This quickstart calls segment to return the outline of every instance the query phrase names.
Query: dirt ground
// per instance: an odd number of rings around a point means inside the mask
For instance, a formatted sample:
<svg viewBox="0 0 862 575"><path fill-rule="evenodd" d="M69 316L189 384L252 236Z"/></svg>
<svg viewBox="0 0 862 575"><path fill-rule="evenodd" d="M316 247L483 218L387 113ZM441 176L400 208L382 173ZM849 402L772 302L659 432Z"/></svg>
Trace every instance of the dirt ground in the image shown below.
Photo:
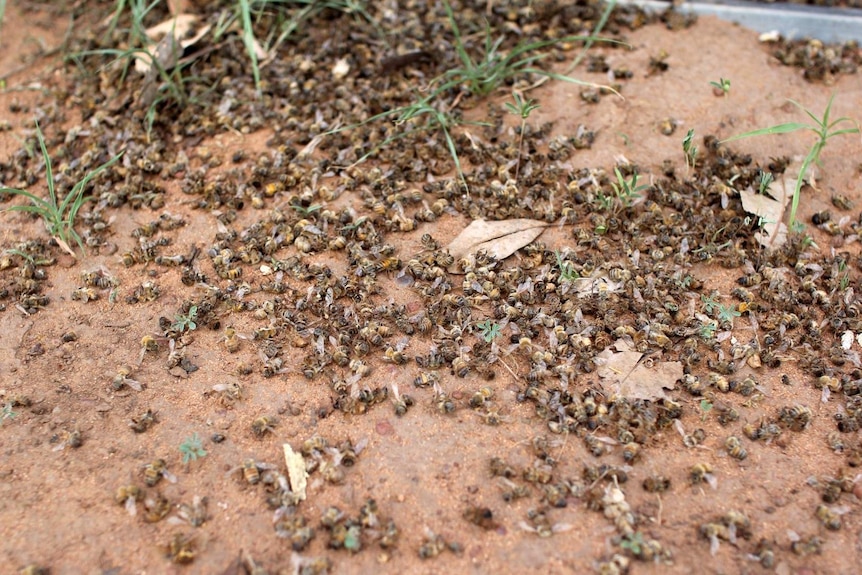
<svg viewBox="0 0 862 575"><path fill-rule="evenodd" d="M350 171L287 158L295 178L270 195L260 194L279 165L254 189L255 161L308 143L307 124L270 119L308 109L271 97L264 112L249 97L249 73L213 51L212 64L240 77L221 83L237 99L224 122L193 133L193 118L174 108L162 110L152 138L166 143L158 168L142 175L156 193L112 204L95 201L83 207L79 232L97 225L87 254L73 258L50 240L40 219L2 210L0 301L0 572L11 573L36 564L54 573L252 573L252 562L269 573L396 573L856 573L862 558L862 520L856 479L861 447L855 420L860 362L855 327L859 294L860 138L852 134L830 139L803 193L797 217L814 244L793 237L780 257L760 247L734 187L779 157L801 158L815 140L807 131L727 143L737 156L709 152L702 136L730 137L748 130L807 119L788 99L820 114L834 94L833 117L857 117L862 105L862 77L840 74L827 83L807 81L801 68L781 65L755 32L707 17L675 31L660 23L609 30L631 48L593 47L611 68L631 70L620 91L587 104L580 86L553 80L526 93L541 106L526 119L529 131L520 165L520 192L507 200L491 191L498 168L479 178L481 160L495 161L493 153L470 152L469 131L475 146L518 146L518 121L509 113L498 130L468 124L454 129L470 191L460 191L441 135L432 144L445 171L402 182L409 215L447 197L432 180L456 190L436 219L399 231L391 192L373 178L391 167L391 157L378 155ZM126 148L125 175L146 160L147 137L112 127L144 124L143 113L123 99L140 88L139 75L120 85L105 72L99 99L87 95L76 64L60 60L70 13L14 0L8 4L0 33L0 122L1 186L21 187L20 162L35 175L28 190L46 195L43 165L19 151L34 144L34 119L46 134L56 174L75 173L75 158L93 148L100 163ZM471 297L461 273L428 280L402 271L428 251L423 233L444 247L479 216L489 219L530 217L551 222L539 242L492 266L498 279L517 268L547 292L525 298L520 280L501 288L501 299ZM681 361L705 389L688 391L680 381L661 401L619 397L596 368L600 349L634 339L655 363ZM360 54L383 50L361 19L329 14L325 26L352 30L327 43L288 40L279 56L284 64L304 60L328 72L343 54L356 53L346 79L367 77ZM324 229L327 243L306 253L292 241L253 263L233 258L241 278L219 277L219 251L239 252L256 227L279 218ZM611 214L575 184L590 168L611 175L618 164L637 166L646 197ZM581 276L622 267L632 273L619 293L575 297L544 280L565 253ZM283 443L298 451L315 436L331 447L304 453L311 470L305 501L290 505ZM157 255L200 253L186 269L136 254L142 229L166 213L185 224L156 226ZM577 135L580 125L596 133L592 146L529 171L529 156L546 157L549 142ZM366 240L349 235L345 249L329 244L340 228L379 236L393 249L376 253L370 274L349 246ZM203 187L235 186L218 204L182 189L210 157L223 160L203 175ZM420 85L442 70L423 62L376 84L380 99L402 79ZM484 100L465 96L465 118L479 121L512 97L503 87ZM689 252L677 237L655 253L662 232L635 228L655 208L667 234L682 228ZM734 312L709 340L690 326L714 309ZM437 369L420 366L415 358L454 341L462 349ZM343 332L349 359L365 361L371 372L360 379L331 357ZM663 340L642 337L649 314L679 322ZM690 128L702 152L695 170L687 170L680 142ZM752 160L735 182L709 176L746 153ZM478 325L486 319L502 327L491 360ZM74 37L102 34L95 15L85 12L74 25ZM586 351L551 345L554 324L573 342L586 333ZM737 279L756 272L753 305L741 305ZM206 453L184 464L180 446L196 433ZM123 175L96 181L93 193L122 195ZM572 75L597 84L610 81L607 72L587 72L583 63ZM577 405L597 410L558 434ZM257 110L262 120L250 129L228 117ZM351 285L323 304L311 296L336 288L341 277ZM664 491L647 491L643 481L660 474L671 482ZM398 391L416 400L402 417L394 411ZM192 526L195 498L206 498L205 522ZM713 482L692 482L692 467L706 464ZM731 457L725 440L738 437L748 457ZM775 437L748 438L748 425L780 431ZM129 485L146 493L128 505L118 491ZM495 456L511 467L508 479L490 473ZM241 467L250 459L263 480L252 485ZM730 93L716 96L709 82L730 78ZM623 220L603 234L595 215ZM195 329L171 326L197 309ZM840 193L854 206L841 212L830 199ZM333 505L344 512L332 528L324 525ZM163 458L168 472L162 478L146 467ZM826 209L838 231L811 218ZM421 377L438 377L438 389L413 385ZM739 392L749 375L758 383L751 396ZM353 217L325 225L324 211ZM507 501L503 494L525 486L529 494ZM733 407L740 418L723 425L718 420ZM407 331L392 308L415 320ZM156 422L145 430L140 418L150 410ZM372 13L385 25L388 2ZM419 328L421 312L434 321L426 332ZM636 458L624 458L625 431ZM315 536L303 546L303 520ZM736 391L722 392L721 370ZM276 275L288 286L274 295ZM521 318L504 321L507 306ZM315 158L335 153L323 144ZM668 287L673 273L685 286ZM141 349L147 335L157 350ZM171 346L185 356L172 362ZM699 362L686 350L696 344Z"/></svg>

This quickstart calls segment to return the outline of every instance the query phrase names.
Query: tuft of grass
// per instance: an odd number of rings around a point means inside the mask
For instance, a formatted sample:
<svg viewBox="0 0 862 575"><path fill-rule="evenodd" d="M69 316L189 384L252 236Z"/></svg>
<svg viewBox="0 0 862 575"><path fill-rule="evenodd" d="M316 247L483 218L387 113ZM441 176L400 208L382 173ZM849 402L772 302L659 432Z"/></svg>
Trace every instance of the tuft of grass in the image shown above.
<svg viewBox="0 0 862 575"><path fill-rule="evenodd" d="M182 455L182 460L183 464L188 464L189 462L206 456L207 452L203 447L201 438L198 435L196 431L193 435L188 437L180 444L179 449Z"/></svg>
<svg viewBox="0 0 862 575"><path fill-rule="evenodd" d="M625 180L618 167L614 167L614 171L618 182L611 183L617 198L624 208L631 206L633 202L641 197L641 192L650 186L643 184L638 187L638 172L633 172L629 180Z"/></svg>
<svg viewBox="0 0 862 575"><path fill-rule="evenodd" d="M453 160L457 174L466 187L466 182L452 134L452 128L462 123L452 111L463 94L463 90L481 97L489 94L507 82L519 76L531 74L538 75L545 79L553 79L581 85L595 86L595 84L577 79L567 75L558 74L536 67L537 63L549 54L540 51L561 42L585 41L585 50L597 41L612 42L616 41L598 36L614 4L609 4L603 17L593 34L586 36L579 35L535 42L521 42L509 51L501 50L505 37L492 40L490 28L486 23L483 48L476 57L470 55L450 4L443 2L454 37L454 46L461 65L444 72L432 80L427 88L422 90L426 95L407 105L388 110L356 124L336 128L327 133L333 134L387 118L394 118L395 125L416 124L415 120L421 117L426 119L424 125L412 128L405 133L388 138L373 150L357 160L355 164L361 163L376 151L415 131L442 132L448 150ZM458 92L453 103L448 103L447 98L453 92Z"/></svg>
<svg viewBox="0 0 862 575"><path fill-rule="evenodd" d="M87 254L81 238L74 228L75 221L81 206L92 198L83 196L87 186L92 179L119 160L121 153L95 169L88 172L81 180L74 184L64 198L59 199L56 194L52 165L41 129L37 121L36 125L37 137L45 165L48 199L41 198L28 191L14 188L0 188L0 193L6 193L25 197L32 202L28 205L19 205L6 208L10 211L21 211L36 214L42 218L48 232L62 248L74 257L78 257L70 246L73 242L77 244L83 254Z"/></svg>
<svg viewBox="0 0 862 575"><path fill-rule="evenodd" d="M834 93L830 98L821 118L815 115L801 104L793 100L788 100L812 119L814 123L791 122L754 130L733 136L722 141L722 143L763 135L786 134L802 130L812 131L818 139L813 143L801 165L792 199L789 226L794 225L803 183L812 164L819 163L820 154L830 139L838 135L861 133L858 124L848 117L843 117L830 121L831 108L834 100ZM846 123L853 124L853 128L836 128L840 125Z"/></svg>

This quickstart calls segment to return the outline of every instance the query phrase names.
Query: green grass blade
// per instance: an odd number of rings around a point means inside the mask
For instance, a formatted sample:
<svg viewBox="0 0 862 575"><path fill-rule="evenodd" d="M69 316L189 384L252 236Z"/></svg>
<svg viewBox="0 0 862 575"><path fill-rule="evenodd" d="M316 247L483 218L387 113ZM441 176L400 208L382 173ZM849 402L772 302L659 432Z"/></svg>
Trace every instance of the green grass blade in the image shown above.
<svg viewBox="0 0 862 575"><path fill-rule="evenodd" d="M723 143L747 138L756 136L778 134L784 134L806 129L812 129L811 125L793 122L789 123L781 124L766 128L759 129L735 135L721 141Z"/></svg>
<svg viewBox="0 0 862 575"><path fill-rule="evenodd" d="M248 0L239 0L239 5L243 30L243 39L252 67L252 71L256 90L260 93L260 71L254 44L254 33L252 28L251 15L251 8Z"/></svg>
<svg viewBox="0 0 862 575"><path fill-rule="evenodd" d="M8 211L17 211L33 213L38 215L42 217L47 220L50 217L46 208L38 206L32 205L19 205L17 206L12 206L5 209Z"/></svg>
<svg viewBox="0 0 862 575"><path fill-rule="evenodd" d="M791 210L789 220L789 225L792 227L795 221L796 214L800 199L803 182L811 163L815 161L818 151L816 146L811 149L801 165L793 195L791 205Z"/></svg>
<svg viewBox="0 0 862 575"><path fill-rule="evenodd" d="M612 12L616 5L616 0L612 0L607 3L605 10L602 14L593 31L592 35L588 37L583 48L572 64L570 70L574 69L583 59L596 40L595 39L607 23L608 20Z"/></svg>
<svg viewBox="0 0 862 575"><path fill-rule="evenodd" d="M37 121L36 120L37 136L45 163L46 171L46 181L52 205L56 205L56 198L54 186L53 172L50 159L41 129Z"/></svg>

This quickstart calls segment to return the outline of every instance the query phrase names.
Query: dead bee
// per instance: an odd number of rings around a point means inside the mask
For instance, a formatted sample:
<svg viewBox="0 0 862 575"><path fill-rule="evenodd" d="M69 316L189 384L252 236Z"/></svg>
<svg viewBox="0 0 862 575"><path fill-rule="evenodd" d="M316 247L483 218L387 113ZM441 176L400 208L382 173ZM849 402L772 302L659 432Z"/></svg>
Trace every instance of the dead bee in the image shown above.
<svg viewBox="0 0 862 575"><path fill-rule="evenodd" d="M412 397L406 394L401 395L397 383L392 384L395 412L396 416L400 417L406 414L410 407L414 405L414 401Z"/></svg>
<svg viewBox="0 0 862 575"><path fill-rule="evenodd" d="M251 458L249 458L244 460L240 466L229 471L228 474L232 474L238 470L242 470L243 477L248 484L255 485L261 481L261 471L264 470L271 469L272 466L264 463L260 463Z"/></svg>
<svg viewBox="0 0 862 575"><path fill-rule="evenodd" d="M129 377L132 372L132 367L125 365L118 368L117 372L112 381L112 388L114 391L118 391L127 386L136 391L143 391L143 385L139 382Z"/></svg>
<svg viewBox="0 0 862 575"><path fill-rule="evenodd" d="M83 287L81 288L76 288L72 293L70 298L74 301L80 301L84 303L91 301L95 301L99 299L99 293L91 288L87 287Z"/></svg>
<svg viewBox="0 0 862 575"><path fill-rule="evenodd" d="M406 339L398 344L394 347L388 345L384 353L383 361L396 364L397 365L404 365L410 360L404 353L407 343Z"/></svg>
<svg viewBox="0 0 862 575"><path fill-rule="evenodd" d="M164 459L159 458L144 466L144 475L145 483L150 487L154 486L163 478L172 483L176 483L177 479L173 474L168 471L166 463Z"/></svg>
<svg viewBox="0 0 862 575"><path fill-rule="evenodd" d="M852 209L854 204L847 196L840 194L833 194L831 197L831 201L834 206L838 209L843 211L847 211Z"/></svg>
<svg viewBox="0 0 862 575"><path fill-rule="evenodd" d="M822 504L821 504L816 507L815 515L827 529L835 531L840 530L842 523L841 517L839 513Z"/></svg>
<svg viewBox="0 0 862 575"><path fill-rule="evenodd" d="M485 530L493 530L499 528L499 523L494 520L491 508L469 505L462 514L463 518L471 523L480 527Z"/></svg>
<svg viewBox="0 0 862 575"><path fill-rule="evenodd" d="M446 414L454 412L456 408L455 403L451 400L450 396L437 385L435 383L435 392L433 398L435 406L438 412Z"/></svg>
<svg viewBox="0 0 862 575"><path fill-rule="evenodd" d="M492 476L498 476L506 478L514 478L517 474L515 469L500 458L498 457L492 457L489 462L489 469Z"/></svg>
<svg viewBox="0 0 862 575"><path fill-rule="evenodd" d="M717 489L717 480L713 474L713 470L710 464L706 463L699 463L692 466L690 470L690 480L693 485L703 482L707 482L713 489Z"/></svg>
<svg viewBox="0 0 862 575"><path fill-rule="evenodd" d="M421 388L428 387L436 385L439 380L439 376L434 372L422 371L413 381L414 385Z"/></svg>
<svg viewBox="0 0 862 575"><path fill-rule="evenodd" d="M630 463L636 460L640 454L641 448L640 444L633 442L626 443L623 448L623 458L626 463Z"/></svg>
<svg viewBox="0 0 862 575"><path fill-rule="evenodd" d="M144 498L144 491L139 487L135 485L124 485L117 489L114 496L115 502L124 506L128 513L132 516L136 516L136 503Z"/></svg>
<svg viewBox="0 0 862 575"><path fill-rule="evenodd" d="M149 523L154 523L161 520L171 511L172 507L171 503L160 493L157 493L153 496L149 496L145 497L143 503L145 511L144 520Z"/></svg>
<svg viewBox="0 0 862 575"><path fill-rule="evenodd" d="M242 336L239 336L234 328L230 327L226 327L224 331L224 336L223 341L225 346L229 353L235 353L240 350Z"/></svg>
<svg viewBox="0 0 862 575"><path fill-rule="evenodd" d="M254 420L251 425L252 432L257 438L261 438L267 434L273 432L278 422L277 418L273 416L261 416Z"/></svg>
<svg viewBox="0 0 862 575"><path fill-rule="evenodd" d="M730 436L725 440L725 447L729 455L739 460L744 460L747 456L747 452L738 437Z"/></svg>
<svg viewBox="0 0 862 575"><path fill-rule="evenodd" d="M802 431L807 427L811 420L812 414L811 410L803 405L798 404L791 407L784 406L779 413L779 421L792 431Z"/></svg>
<svg viewBox="0 0 862 575"><path fill-rule="evenodd" d="M525 486L516 484L516 483L504 477L500 478L502 492L501 494L504 501L509 502L529 496L530 492L529 488Z"/></svg>
<svg viewBox="0 0 862 575"><path fill-rule="evenodd" d="M180 564L187 564L192 563L196 555L195 546L195 540L194 536L177 533L170 541L166 547L167 551L167 556L173 563Z"/></svg>
<svg viewBox="0 0 862 575"><path fill-rule="evenodd" d="M658 493L663 492L669 489L671 484L670 479L661 475L652 475L644 479L642 486L645 491L652 493Z"/></svg>
<svg viewBox="0 0 862 575"><path fill-rule="evenodd" d="M466 360L459 356L452 360L451 367L454 374L461 378L465 378L470 369L470 363Z"/></svg>
<svg viewBox="0 0 862 575"><path fill-rule="evenodd" d="M156 412L148 408L143 414L137 417L133 417L128 426L136 433L142 433L146 431L157 422Z"/></svg>
<svg viewBox="0 0 862 575"><path fill-rule="evenodd" d="M472 395L469 401L470 408L477 409L483 407L487 401L491 399L494 394L494 390L488 386L483 386Z"/></svg>
<svg viewBox="0 0 862 575"><path fill-rule="evenodd" d="M208 501L207 497L202 497L195 495L191 504L180 504L178 513L179 517L195 527L199 527L208 519L207 508Z"/></svg>
<svg viewBox="0 0 862 575"><path fill-rule="evenodd" d="M236 382L231 382L229 383L225 383L217 384L212 387L213 392L218 393L219 402L223 407L228 408L232 407L234 403L243 399L244 395L242 385Z"/></svg>
<svg viewBox="0 0 862 575"><path fill-rule="evenodd" d="M805 540L801 539L796 536L791 544L791 550L795 555L804 556L812 554L820 554L822 545L822 540L816 536L812 536Z"/></svg>

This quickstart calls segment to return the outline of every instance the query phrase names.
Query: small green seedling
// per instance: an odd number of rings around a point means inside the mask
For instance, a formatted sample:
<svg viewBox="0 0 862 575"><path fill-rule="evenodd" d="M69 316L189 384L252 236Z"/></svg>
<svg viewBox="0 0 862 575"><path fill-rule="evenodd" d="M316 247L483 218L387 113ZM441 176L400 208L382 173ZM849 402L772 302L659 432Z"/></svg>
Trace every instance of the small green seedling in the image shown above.
<svg viewBox="0 0 862 575"><path fill-rule="evenodd" d="M763 195L767 193L769 187L774 180L774 177L772 173L767 171L763 171L760 175L758 184L759 194Z"/></svg>
<svg viewBox="0 0 862 575"><path fill-rule="evenodd" d="M725 323L732 323L733 319L742 315L740 311L737 310L735 306L731 304L729 305L718 304L717 312L718 317L717 318L720 322Z"/></svg>
<svg viewBox="0 0 862 575"><path fill-rule="evenodd" d="M694 133L695 133L694 129L689 129L682 142L682 146L686 163L687 170L694 169L698 151L697 146L693 143Z"/></svg>
<svg viewBox="0 0 862 575"><path fill-rule="evenodd" d="M0 410L0 426L7 420L14 419L17 415L17 413L13 411L11 403L6 403Z"/></svg>
<svg viewBox="0 0 862 575"><path fill-rule="evenodd" d="M520 117L521 121L519 136L518 151L515 179L517 182L520 168L524 132L526 127L526 121L530 114L540 106L531 99L524 100L519 93L513 91L514 104L507 102L505 106L509 112Z"/></svg>
<svg viewBox="0 0 862 575"><path fill-rule="evenodd" d="M562 255L559 251L555 251L556 262L559 270L561 281L572 281L580 277L579 273L574 268L572 262L564 261Z"/></svg>
<svg viewBox="0 0 862 575"><path fill-rule="evenodd" d="M197 306L191 306L187 314L179 314L175 315L175 320L172 326L173 329L182 332L195 330L197 326L196 322L197 312Z"/></svg>
<svg viewBox="0 0 862 575"><path fill-rule="evenodd" d="M729 93L731 85L730 79L720 78L719 82L711 81L710 84L714 89L715 95L722 95L726 97Z"/></svg>
<svg viewBox="0 0 862 575"><path fill-rule="evenodd" d="M476 324L480 331L480 335L486 342L490 343L501 334L501 328L499 324L486 319L485 321Z"/></svg>
<svg viewBox="0 0 862 575"><path fill-rule="evenodd" d="M629 180L625 180L618 167L614 167L614 171L618 182L611 183L617 197L625 208L631 206L633 202L641 197L640 192L648 188L645 184L638 186L638 173L634 172Z"/></svg>
<svg viewBox="0 0 862 575"><path fill-rule="evenodd" d="M702 421L705 421L708 413L713 409L713 403L706 399L702 399L700 402L701 416Z"/></svg>
<svg viewBox="0 0 862 575"><path fill-rule="evenodd" d="M36 125L37 137L45 164L46 180L49 196L46 200L25 190L10 188L0 188L0 193L7 193L22 196L30 200L31 205L17 205L6 209L10 211L21 211L36 214L42 218L48 232L64 250L74 257L78 257L69 245L74 241L84 254L85 248L81 238L73 228L78 213L83 204L92 198L83 196L87 186L94 177L118 161L122 154L119 154L104 164L89 172L81 180L76 183L62 200L58 200L55 188L53 169L41 129L37 121Z"/></svg>
<svg viewBox="0 0 862 575"><path fill-rule="evenodd" d="M830 113L834 98L834 93L830 98L822 117L818 117L794 100L788 100L796 107L807 114L814 122L809 124L794 122L776 125L739 134L722 141L722 143L756 136L778 134L785 134L802 130L812 131L818 138L812 145L803 161L799 171L792 199L789 223L791 228L795 222L795 217L798 207L802 186L812 163L819 163L819 156L829 139L838 135L860 133L860 129L855 121L846 116L830 121ZM844 123L851 123L854 127L850 128L836 129L836 127Z"/></svg>
<svg viewBox="0 0 862 575"><path fill-rule="evenodd" d="M640 531L637 532L626 534L620 543L621 548L630 552L636 556L640 555L646 543Z"/></svg>
<svg viewBox="0 0 862 575"><path fill-rule="evenodd" d="M183 464L187 464L191 461L207 456L207 451L203 448L201 439L196 432L191 436L186 438L179 448L182 455L182 460Z"/></svg>

